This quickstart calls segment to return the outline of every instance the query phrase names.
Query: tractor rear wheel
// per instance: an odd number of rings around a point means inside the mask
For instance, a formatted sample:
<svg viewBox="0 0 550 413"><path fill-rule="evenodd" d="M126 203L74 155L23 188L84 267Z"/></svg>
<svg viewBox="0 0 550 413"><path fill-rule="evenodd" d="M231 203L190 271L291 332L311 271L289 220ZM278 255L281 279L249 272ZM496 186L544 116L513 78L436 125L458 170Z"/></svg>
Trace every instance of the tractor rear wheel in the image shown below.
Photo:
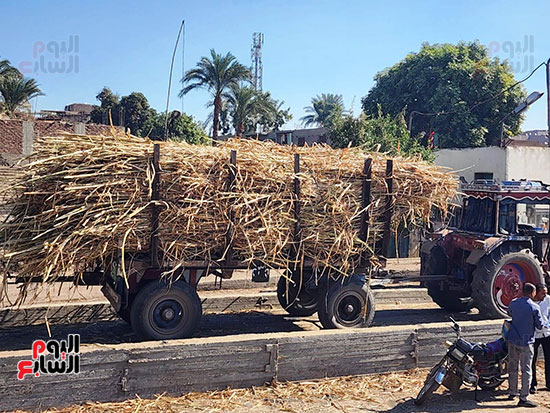
<svg viewBox="0 0 550 413"><path fill-rule="evenodd" d="M444 309L451 312L464 312L470 310L474 305L469 293L460 289L452 289L451 284L445 281L428 281L427 284L428 293L434 302ZM446 275L448 272L447 257L442 247L436 245L431 251L427 260L425 270L425 275Z"/></svg>
<svg viewBox="0 0 550 413"><path fill-rule="evenodd" d="M499 318L508 317L507 310L510 302L514 299L522 296L523 284L528 282L534 284L544 282L543 273L541 265L532 252L528 249L523 248L519 245L507 243L501 246L481 260L473 273L472 290L475 305L483 316L490 318Z"/></svg>

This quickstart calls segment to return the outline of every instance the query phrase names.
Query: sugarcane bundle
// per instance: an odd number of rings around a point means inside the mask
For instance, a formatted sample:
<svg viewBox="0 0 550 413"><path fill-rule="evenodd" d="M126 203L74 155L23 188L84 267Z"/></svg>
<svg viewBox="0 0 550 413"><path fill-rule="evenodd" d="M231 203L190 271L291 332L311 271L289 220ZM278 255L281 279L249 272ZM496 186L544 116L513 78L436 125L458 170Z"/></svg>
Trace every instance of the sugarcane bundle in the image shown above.
<svg viewBox="0 0 550 413"><path fill-rule="evenodd" d="M376 266L375 246L382 234L388 190L385 179L386 155L377 153L366 153L357 148L335 149L322 145L299 147L252 140L234 139L211 146L199 146L176 142L160 142L160 173L152 165L153 141L122 134L111 136L64 135L39 139L34 154L26 160L21 179L13 186L14 194L6 201L11 213L1 226L1 251L3 275L10 273L25 279L38 278L45 282L55 281L58 277L70 275L78 276L87 268L105 265L107 258L150 249L151 235L151 208L154 203L158 211L158 235L163 267L175 269L197 259L218 266L229 257L253 265L261 263L269 267L293 269L307 261L314 267L348 275L357 265L361 254ZM393 159L392 225L426 219L434 206L444 209L456 191L456 182L450 173L417 159L397 157ZM364 179L363 164L367 157L372 158L371 204L367 207L369 220L366 241L358 237L363 211L361 192ZM159 200L152 200L153 180L159 174ZM300 154L300 172L295 174L294 155ZM231 150L237 151L237 161L233 167L229 162ZM300 206L298 235L295 210L298 202ZM296 178L300 183L299 200L295 189ZM235 176L230 186L228 181L231 171Z"/></svg>

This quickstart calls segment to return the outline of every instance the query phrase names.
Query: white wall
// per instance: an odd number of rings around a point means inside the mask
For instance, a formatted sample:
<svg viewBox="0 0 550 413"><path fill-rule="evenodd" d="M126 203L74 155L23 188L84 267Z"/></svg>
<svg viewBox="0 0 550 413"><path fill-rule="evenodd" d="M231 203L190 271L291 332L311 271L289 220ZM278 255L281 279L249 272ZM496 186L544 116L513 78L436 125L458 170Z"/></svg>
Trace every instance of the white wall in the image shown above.
<svg viewBox="0 0 550 413"><path fill-rule="evenodd" d="M492 172L494 179L503 180L507 179L506 170L506 149L498 147L486 147L482 148L454 149L443 149L435 152L435 164L447 167L456 173L457 176L463 176L469 182L474 179L474 173L479 172Z"/></svg>
<svg viewBox="0 0 550 413"><path fill-rule="evenodd" d="M550 148L538 146L510 146L506 148L492 147L461 149L445 149L435 152L435 164L442 166L449 167L459 176L463 176L469 182L473 180L475 172L492 172L495 180L518 180L523 179L540 180L550 185Z"/></svg>
<svg viewBox="0 0 550 413"><path fill-rule="evenodd" d="M523 179L540 180L546 183L550 184L550 148L546 147L518 146L510 146L506 148L507 153L506 166L507 174L506 179L510 180L514 179L516 180Z"/></svg>

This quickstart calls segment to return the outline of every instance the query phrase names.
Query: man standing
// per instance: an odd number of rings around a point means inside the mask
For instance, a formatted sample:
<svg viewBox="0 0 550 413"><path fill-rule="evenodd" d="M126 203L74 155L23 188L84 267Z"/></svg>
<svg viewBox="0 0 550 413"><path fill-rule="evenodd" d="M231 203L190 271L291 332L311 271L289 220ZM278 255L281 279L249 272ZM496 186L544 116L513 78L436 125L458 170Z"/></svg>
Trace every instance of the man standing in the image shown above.
<svg viewBox="0 0 550 413"><path fill-rule="evenodd" d="M524 407L536 407L538 405L528 399L531 381L531 369L533 358L533 346L535 339L535 328L542 329L542 324L541 313L538 305L534 303L533 299L536 294L536 289L534 285L530 283L525 283L523 287L523 296L512 301L509 306L508 312L512 318L512 322L507 336L509 353L508 360L510 401L518 395L518 366L521 365L522 383L520 398L517 406Z"/></svg>
<svg viewBox="0 0 550 413"><path fill-rule="evenodd" d="M550 329L549 325L550 317L550 296L547 295L547 286L541 283L536 285L536 295L534 299L535 303L539 305L543 325L543 329L537 329L535 333L534 354L532 366L532 371L531 394L536 393L537 387L536 366L538 355L538 351L539 347L542 347L544 355L545 365L545 376L546 388L543 390L550 391Z"/></svg>

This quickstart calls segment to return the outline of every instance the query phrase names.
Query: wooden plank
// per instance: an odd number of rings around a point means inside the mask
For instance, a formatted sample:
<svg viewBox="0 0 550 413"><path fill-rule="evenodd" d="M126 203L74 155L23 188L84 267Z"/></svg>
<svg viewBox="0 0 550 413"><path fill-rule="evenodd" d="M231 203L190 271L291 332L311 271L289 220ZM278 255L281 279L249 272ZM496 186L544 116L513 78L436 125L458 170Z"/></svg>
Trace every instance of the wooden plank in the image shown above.
<svg viewBox="0 0 550 413"><path fill-rule="evenodd" d="M137 394L143 397L151 396L155 393L180 394L189 391L200 391L231 387L259 385L272 379L285 380L304 380L318 378L405 370L420 365L432 365L445 350L443 343L446 338L454 338L447 322L431 325L384 327L345 331L319 331L267 334L254 334L230 337L215 337L203 339L174 340L168 342L126 343L99 349L94 345L83 345L81 353L82 366L80 376L52 376L30 377L20 382L16 377L16 365L18 360L30 358L30 350L0 353L0 410L12 410L16 408L37 409L83 402L87 400L112 401ZM501 324L501 320L486 322L463 322L464 337L486 337L486 341L494 339Z"/></svg>

